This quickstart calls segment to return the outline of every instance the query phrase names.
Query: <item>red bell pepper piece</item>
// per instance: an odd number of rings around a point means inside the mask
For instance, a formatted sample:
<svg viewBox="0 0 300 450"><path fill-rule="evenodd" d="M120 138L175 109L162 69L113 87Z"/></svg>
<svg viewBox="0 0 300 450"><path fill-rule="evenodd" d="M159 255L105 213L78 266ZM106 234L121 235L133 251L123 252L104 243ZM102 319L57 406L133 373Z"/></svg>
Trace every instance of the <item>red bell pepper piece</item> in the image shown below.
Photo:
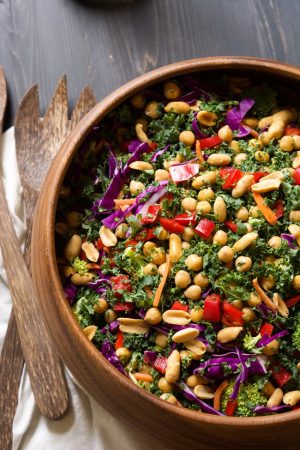
<svg viewBox="0 0 300 450"><path fill-rule="evenodd" d="M266 322L264 323L263 323L260 329L260 333L262 337L265 336L271 337L271 336L273 332L274 326L271 324Z"/></svg>
<svg viewBox="0 0 300 450"><path fill-rule="evenodd" d="M291 373L286 369L278 363L274 363L273 366L272 371L272 375L275 381L279 387L283 387L292 377Z"/></svg>
<svg viewBox="0 0 300 450"><path fill-rule="evenodd" d="M95 245L98 250L104 249L103 248L104 246L100 238L96 241Z"/></svg>
<svg viewBox="0 0 300 450"><path fill-rule="evenodd" d="M242 311L233 306L232 304L227 301L223 301L222 304L223 315L227 322L231 324L231 326L234 325L239 326L244 324L243 314Z"/></svg>
<svg viewBox="0 0 300 450"><path fill-rule="evenodd" d="M147 212L146 216L142 218L142 223L147 224L151 224L155 222L157 220L159 212L160 212L161 208L161 206L159 205L150 205Z"/></svg>
<svg viewBox="0 0 300 450"><path fill-rule="evenodd" d="M134 246L138 244L140 242L145 242L149 240L157 238L156 237L156 235L154 233L154 229L152 228L144 228L140 233L135 236L136 237L125 241L125 243L126 247L130 246Z"/></svg>
<svg viewBox="0 0 300 450"><path fill-rule="evenodd" d="M170 174L173 182L177 183L189 180L190 179L199 173L200 167L199 163L185 163L187 164L177 165L171 166L169 169Z"/></svg>
<svg viewBox="0 0 300 450"><path fill-rule="evenodd" d="M119 275L110 277L110 281L112 286L112 290L115 291L115 295L118 299L122 298L122 293L121 293L117 291L123 290L128 292L132 292L132 286L128 275L125 275L121 274ZM122 303L121 305L126 305L126 303ZM129 310L127 309L120 309L123 310ZM114 307L115 310L117 304ZM131 302L130 305L132 305Z"/></svg>
<svg viewBox="0 0 300 450"><path fill-rule="evenodd" d="M266 172L254 172L253 174L255 184L256 183L262 178L265 176L266 176L270 173Z"/></svg>
<svg viewBox="0 0 300 450"><path fill-rule="evenodd" d="M285 128L283 132L283 135L293 136L294 135L300 135L300 129L296 127L291 127L289 126Z"/></svg>
<svg viewBox="0 0 300 450"><path fill-rule="evenodd" d="M219 294L215 294L208 295L205 299L204 303L203 316L204 320L211 322L219 322L221 319L221 298Z"/></svg>
<svg viewBox="0 0 300 450"><path fill-rule="evenodd" d="M163 374L167 373L166 372L167 366L168 361L166 357L161 356L161 357L156 358L156 359L153 363L153 367L159 372Z"/></svg>
<svg viewBox="0 0 300 450"><path fill-rule="evenodd" d="M178 223L183 226L195 225L196 220L195 219L195 214L194 212L192 213L184 213L176 215L174 220Z"/></svg>
<svg viewBox="0 0 300 450"><path fill-rule="evenodd" d="M115 348L116 350L122 347L123 347L124 340L124 336L122 332L123 331L118 330L117 337L115 343Z"/></svg>
<svg viewBox="0 0 300 450"><path fill-rule="evenodd" d="M215 227L215 223L212 221L206 218L202 218L195 229L195 232L203 238L205 239L209 238L213 231Z"/></svg>
<svg viewBox="0 0 300 450"><path fill-rule="evenodd" d="M233 399L229 398L225 409L225 414L228 416L233 416L237 408L238 404L236 399Z"/></svg>
<svg viewBox="0 0 300 450"><path fill-rule="evenodd" d="M148 142L148 151L147 149L146 153L150 153L158 148L158 144L154 142Z"/></svg>
<svg viewBox="0 0 300 450"><path fill-rule="evenodd" d="M183 234L185 227L173 219L163 218L159 218L159 222L165 230L170 232L171 233Z"/></svg>
<svg viewBox="0 0 300 450"><path fill-rule="evenodd" d="M224 182L222 186L223 189L232 189L243 175L242 171L233 167L224 167L219 170L219 173L220 177L224 179Z"/></svg>
<svg viewBox="0 0 300 450"><path fill-rule="evenodd" d="M119 312L132 311L134 308L134 303L130 302L116 302L114 306L113 305L113 310L117 312ZM118 293L116 293L116 296L118 296Z"/></svg>
<svg viewBox="0 0 300 450"><path fill-rule="evenodd" d="M212 148L222 143L224 141L217 136L210 136L212 137L204 138L199 140L202 151L203 150L208 148Z"/></svg>
<svg viewBox="0 0 300 450"><path fill-rule="evenodd" d="M274 205L274 212L277 218L281 218L284 214L284 208L283 201L279 199L279 200L276 201Z"/></svg>
<svg viewBox="0 0 300 450"><path fill-rule="evenodd" d="M286 306L289 308L295 306L300 300L300 295L296 295L296 296L291 297L285 301Z"/></svg>
<svg viewBox="0 0 300 450"><path fill-rule="evenodd" d="M298 167L297 167L293 175L294 180L296 185L300 185L300 166Z"/></svg>
<svg viewBox="0 0 300 450"><path fill-rule="evenodd" d="M237 231L237 223L236 225L233 221L227 220L229 221L225 221L224 224L226 226L234 233L238 232Z"/></svg>
<svg viewBox="0 0 300 450"><path fill-rule="evenodd" d="M180 310L188 312L187 311L189 310L189 306L181 303L180 301L176 300L173 304L170 309L173 310Z"/></svg>

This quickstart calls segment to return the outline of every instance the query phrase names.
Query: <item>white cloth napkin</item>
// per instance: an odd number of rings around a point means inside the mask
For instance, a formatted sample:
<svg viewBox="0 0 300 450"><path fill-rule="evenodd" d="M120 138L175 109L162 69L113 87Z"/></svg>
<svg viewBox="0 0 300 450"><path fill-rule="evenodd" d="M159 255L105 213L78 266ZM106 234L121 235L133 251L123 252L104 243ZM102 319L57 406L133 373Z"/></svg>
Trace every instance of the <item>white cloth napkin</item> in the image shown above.
<svg viewBox="0 0 300 450"><path fill-rule="evenodd" d="M148 439L145 435L122 424L107 412L78 386L67 370L66 375L70 398L70 407L64 418L58 421L51 421L44 418L36 407L26 368L23 373L19 394L18 406L13 427L13 450L84 450L166 450L166 447L158 443L154 437ZM24 241L25 221L24 207L22 201L22 190L18 172L15 152L14 131L13 127L4 133L0 140L0 169L5 188L8 204L21 245ZM11 300L5 277L2 259L0 259L0 349L2 346L11 307Z"/></svg>

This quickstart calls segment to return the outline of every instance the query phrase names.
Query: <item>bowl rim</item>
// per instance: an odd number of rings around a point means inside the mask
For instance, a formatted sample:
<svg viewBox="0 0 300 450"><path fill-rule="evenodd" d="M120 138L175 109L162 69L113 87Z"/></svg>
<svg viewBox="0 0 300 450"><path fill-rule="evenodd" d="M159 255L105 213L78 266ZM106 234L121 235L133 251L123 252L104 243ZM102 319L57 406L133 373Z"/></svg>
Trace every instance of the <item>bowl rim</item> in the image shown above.
<svg viewBox="0 0 300 450"><path fill-rule="evenodd" d="M60 315L59 320L68 338L68 345L75 341L82 351L86 352L85 358L92 358L95 363L95 371L105 370L108 375L115 378L124 389L128 389L141 398L143 402L155 404L164 413L181 417L183 421L189 420L199 423L217 426L243 427L247 426L264 427L268 425L279 425L287 421L292 422L299 420L300 416L300 411L293 411L275 415L248 417L231 417L205 414L201 414L185 408L175 408L166 402L136 386L113 367L84 335L72 313L64 294L57 269L54 234L55 216L58 199L59 189L73 158L81 144L95 125L113 109L138 91L152 84L156 84L168 78L194 72L205 72L209 70L224 70L231 69L256 71L267 74L273 74L300 81L300 68L295 66L269 59L234 56L216 56L180 61L157 68L126 83L101 100L79 123L70 134L60 150L53 163L46 179L48 206L43 209L43 223L45 238L48 275L58 296L53 296L56 310ZM42 302L42 308L48 329L64 362L69 365L60 347L60 336L55 336L47 319L47 306ZM39 199L37 210L42 209ZM35 244L37 239L33 239L33 253ZM35 269L33 275L35 279Z"/></svg>

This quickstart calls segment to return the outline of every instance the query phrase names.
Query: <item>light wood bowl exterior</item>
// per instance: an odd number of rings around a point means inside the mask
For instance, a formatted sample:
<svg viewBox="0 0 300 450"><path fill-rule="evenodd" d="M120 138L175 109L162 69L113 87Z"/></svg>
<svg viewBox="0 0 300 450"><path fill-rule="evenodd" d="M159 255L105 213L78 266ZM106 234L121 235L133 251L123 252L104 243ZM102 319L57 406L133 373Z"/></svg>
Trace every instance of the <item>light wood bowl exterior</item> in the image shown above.
<svg viewBox="0 0 300 450"><path fill-rule="evenodd" d="M110 365L96 348L82 333L65 298L57 269L54 238L54 222L59 189L72 159L78 148L93 127L109 112L130 96L148 86L169 78L188 73L212 70L244 70L273 77L278 76L284 79L288 87L291 82L300 84L300 68L268 60L240 57L213 57L180 62L159 68L128 83L111 94L94 107L80 122L72 132L58 154L51 168L43 188L39 201L33 230L32 249L32 264L33 274L41 302L42 312L58 352L66 365L85 390L115 416L130 426L137 428L155 436L163 441L166 449L181 450L198 450L269 449L274 445L276 449L300 450L300 410L286 413L280 415L250 418L234 418L202 414L170 405L136 386Z"/></svg>

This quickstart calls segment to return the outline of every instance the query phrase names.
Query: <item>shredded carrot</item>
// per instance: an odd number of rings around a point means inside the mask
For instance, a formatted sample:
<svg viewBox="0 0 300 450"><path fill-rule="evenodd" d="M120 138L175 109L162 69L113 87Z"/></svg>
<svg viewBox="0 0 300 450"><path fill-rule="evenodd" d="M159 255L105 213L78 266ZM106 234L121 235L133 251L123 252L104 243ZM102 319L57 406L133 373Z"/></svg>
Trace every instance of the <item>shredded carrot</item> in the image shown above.
<svg viewBox="0 0 300 450"><path fill-rule="evenodd" d="M253 196L256 203L259 209L269 224L273 225L277 225L276 224L278 220L275 214L264 202L264 200L261 194L254 192L253 191Z"/></svg>
<svg viewBox="0 0 300 450"><path fill-rule="evenodd" d="M196 140L196 147L195 145L196 151L196 155L198 159L201 164L205 162L204 161L203 154L202 155L200 140Z"/></svg>
<svg viewBox="0 0 300 450"><path fill-rule="evenodd" d="M256 277L252 282L255 289L259 296L263 302L268 307L274 312L276 312L276 308L274 304L264 291L260 286Z"/></svg>
<svg viewBox="0 0 300 450"><path fill-rule="evenodd" d="M114 201L115 205L120 206L127 205L131 205L135 203L136 202L136 198L131 198L127 199L114 199Z"/></svg>
<svg viewBox="0 0 300 450"><path fill-rule="evenodd" d="M228 382L227 380L224 380L218 387L215 392L213 404L214 410L215 408L218 412L221 409L220 402L223 391L227 388L229 383Z"/></svg>
<svg viewBox="0 0 300 450"><path fill-rule="evenodd" d="M164 273L162 277L159 285L155 294L153 304L154 307L158 307L163 290L171 267L171 260L169 255L167 255L166 258L166 265Z"/></svg>
<svg viewBox="0 0 300 450"><path fill-rule="evenodd" d="M153 380L153 379L152 375L146 373L134 372L133 375L137 381L152 382Z"/></svg>

